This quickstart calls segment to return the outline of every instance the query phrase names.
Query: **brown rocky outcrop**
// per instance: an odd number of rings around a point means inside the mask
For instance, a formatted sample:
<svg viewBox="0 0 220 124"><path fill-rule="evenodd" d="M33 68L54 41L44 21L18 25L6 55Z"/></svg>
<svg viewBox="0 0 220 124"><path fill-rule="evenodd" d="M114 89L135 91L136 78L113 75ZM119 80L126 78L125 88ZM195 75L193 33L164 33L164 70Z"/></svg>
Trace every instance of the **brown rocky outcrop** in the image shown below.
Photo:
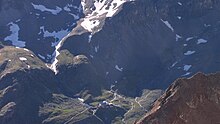
<svg viewBox="0 0 220 124"><path fill-rule="evenodd" d="M206 75L199 73L194 76L188 79L179 79L172 84L161 98L156 101L153 108L142 120L137 123L140 124L216 124L220 123L220 73L214 74Z"/></svg>

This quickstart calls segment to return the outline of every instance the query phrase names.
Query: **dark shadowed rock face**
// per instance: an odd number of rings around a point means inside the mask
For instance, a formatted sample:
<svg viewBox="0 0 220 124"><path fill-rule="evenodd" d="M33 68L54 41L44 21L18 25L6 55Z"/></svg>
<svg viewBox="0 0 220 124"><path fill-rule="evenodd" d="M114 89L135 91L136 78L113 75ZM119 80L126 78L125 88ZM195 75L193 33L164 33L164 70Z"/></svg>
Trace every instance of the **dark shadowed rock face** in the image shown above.
<svg viewBox="0 0 220 124"><path fill-rule="evenodd" d="M74 55L84 55L87 57L98 74L105 78L104 82L108 85L115 85L120 93L135 97L144 88L154 89L155 88L164 89L178 77L182 77L189 76L199 71L207 73L219 71L219 51L217 46L220 45L218 41L219 37L219 24L220 16L218 16L220 3L218 1L204 0L191 0L181 1L171 0L167 1L157 0L137 0L137 1L125 3L122 10L115 16L106 20L105 24L101 31L93 35L90 41L90 33L84 33L80 35L75 35L66 39L61 49L67 49Z"/></svg>
<svg viewBox="0 0 220 124"><path fill-rule="evenodd" d="M83 91L89 90L93 95L100 95L101 91L101 88L104 87L104 81L101 76L97 73L95 68L93 67L91 63L86 56L82 55L73 56L72 54L67 51L62 51L60 56L59 57L58 70L59 72L56 77L60 82L61 83L60 87L65 90L63 91L68 95L74 95Z"/></svg>
<svg viewBox="0 0 220 124"><path fill-rule="evenodd" d="M105 124L110 124L114 122L114 120L118 119L115 117L119 117L117 118L121 119L123 118L122 114L123 116L126 112L127 111L119 107L113 106L108 106L104 108L100 107L96 112L96 115L102 119Z"/></svg>
<svg viewBox="0 0 220 124"><path fill-rule="evenodd" d="M138 124L216 124L220 123L220 106L219 102L220 98L220 73L214 74L206 75L199 73L194 76L188 79L179 79L172 84L161 98L156 101L153 108Z"/></svg>

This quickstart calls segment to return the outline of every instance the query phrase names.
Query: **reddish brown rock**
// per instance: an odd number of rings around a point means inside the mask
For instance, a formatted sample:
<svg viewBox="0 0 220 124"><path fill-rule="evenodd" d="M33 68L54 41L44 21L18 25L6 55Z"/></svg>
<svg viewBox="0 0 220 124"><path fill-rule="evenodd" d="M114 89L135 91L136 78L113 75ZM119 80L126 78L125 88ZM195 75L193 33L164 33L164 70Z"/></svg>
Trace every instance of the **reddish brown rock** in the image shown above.
<svg viewBox="0 0 220 124"><path fill-rule="evenodd" d="M138 124L220 124L220 73L214 74L206 75L199 73L194 76L188 79L179 79L172 84L167 90L163 96L156 101L153 108L143 119L138 122Z"/></svg>

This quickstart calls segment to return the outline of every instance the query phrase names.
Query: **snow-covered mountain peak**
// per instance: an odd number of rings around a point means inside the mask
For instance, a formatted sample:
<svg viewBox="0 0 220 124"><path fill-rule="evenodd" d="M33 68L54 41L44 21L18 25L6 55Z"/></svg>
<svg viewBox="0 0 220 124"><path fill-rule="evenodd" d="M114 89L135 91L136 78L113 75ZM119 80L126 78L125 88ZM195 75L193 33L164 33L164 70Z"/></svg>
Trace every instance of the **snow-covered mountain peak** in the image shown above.
<svg viewBox="0 0 220 124"><path fill-rule="evenodd" d="M99 31L102 27L106 17L112 17L120 11L123 4L130 1L134 1L132 0L82 0L81 3L84 11L85 17L82 22L81 25L83 28L92 33L95 33Z"/></svg>

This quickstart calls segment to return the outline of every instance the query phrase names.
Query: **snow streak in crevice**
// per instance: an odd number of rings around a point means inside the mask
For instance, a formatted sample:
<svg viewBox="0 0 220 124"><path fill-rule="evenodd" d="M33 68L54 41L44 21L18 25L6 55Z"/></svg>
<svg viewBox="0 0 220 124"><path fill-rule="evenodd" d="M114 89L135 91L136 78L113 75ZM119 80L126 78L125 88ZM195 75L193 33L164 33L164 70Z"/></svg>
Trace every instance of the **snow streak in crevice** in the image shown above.
<svg viewBox="0 0 220 124"><path fill-rule="evenodd" d="M91 13L86 15L84 15L86 16L78 21L79 22L80 22L78 26L75 27L77 28L80 26L85 29L85 32L90 32L91 34L88 39L89 44L91 41L92 35L93 35L101 30L105 20L108 17L112 17L118 13L120 11L123 4L130 1L135 1L133 0L102 0L104 1L97 0L93 0L89 1L89 2L85 0L81 0L81 6L84 12L84 14L86 10L90 9ZM53 54L54 58L52 61L51 68L55 73L56 75L58 72L56 65L57 67L58 60L57 58L60 54L59 50L62 46L63 42L71 35L73 35L75 34L71 32L61 40L55 47L55 51ZM93 4L92 6L88 5L92 3ZM95 8L94 10L91 8Z"/></svg>

